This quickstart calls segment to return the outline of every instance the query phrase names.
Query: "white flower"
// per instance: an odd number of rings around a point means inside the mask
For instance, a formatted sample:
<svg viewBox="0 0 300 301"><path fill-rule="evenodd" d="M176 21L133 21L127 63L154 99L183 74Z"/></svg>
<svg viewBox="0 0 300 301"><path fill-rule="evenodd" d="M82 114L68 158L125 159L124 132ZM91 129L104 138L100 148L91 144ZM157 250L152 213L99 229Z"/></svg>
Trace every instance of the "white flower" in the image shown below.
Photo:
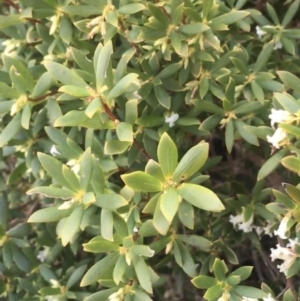
<svg viewBox="0 0 300 301"><path fill-rule="evenodd" d="M176 121L178 120L179 116L179 115L175 113L175 114L173 113L169 116L165 116L165 122L169 124L169 127L173 127Z"/></svg>
<svg viewBox="0 0 300 301"><path fill-rule="evenodd" d="M42 262L44 262L47 256L48 250L44 248L43 250L39 251L38 256L37 254L37 259L41 261Z"/></svg>
<svg viewBox="0 0 300 301"><path fill-rule="evenodd" d="M60 155L60 153L57 149L55 145L52 145L51 149L50 150L51 155L53 156Z"/></svg>
<svg viewBox="0 0 300 301"><path fill-rule="evenodd" d="M284 110L280 110L272 109L271 112L270 116L269 114L269 119L271 119L271 125L274 129L274 124L277 123L284 123L289 121L293 118L293 114L292 114L289 112Z"/></svg>
<svg viewBox="0 0 300 301"><path fill-rule="evenodd" d="M274 249L272 247L270 256L272 261L274 261L277 259L284 261L281 265L277 265L277 269L278 268L280 272L284 273L286 276L289 269L293 264L295 261L297 257L297 255L291 247L287 247L293 245L294 248L296 244L296 240L290 240L290 244L289 245L288 243L286 247L283 247L278 244L275 246L278 248Z"/></svg>
<svg viewBox="0 0 300 301"><path fill-rule="evenodd" d="M287 134L283 129L279 128L278 127L273 135L274 136L267 136L267 141L272 144L275 148L279 149L280 148L279 144L287 137Z"/></svg>
<svg viewBox="0 0 300 301"><path fill-rule="evenodd" d="M135 226L133 229L134 234L135 233L139 233L137 232L139 231L137 227Z"/></svg>
<svg viewBox="0 0 300 301"><path fill-rule="evenodd" d="M288 237L284 234L286 233L288 229L287 228L287 224L290 219L290 215L287 215L281 220L278 230L276 230L274 231L274 235L276 235L280 237L282 239L287 239Z"/></svg>
<svg viewBox="0 0 300 301"><path fill-rule="evenodd" d="M264 35L268 33L263 30L258 26L256 26L256 32L259 38L260 38Z"/></svg>
<svg viewBox="0 0 300 301"><path fill-rule="evenodd" d="M236 226L238 224L243 222L243 214L239 214L235 216L231 215L230 214L229 220L231 224L232 222L233 226Z"/></svg>
<svg viewBox="0 0 300 301"><path fill-rule="evenodd" d="M276 41L273 49L275 50L280 49L281 49L283 45L282 44L280 41Z"/></svg>
<svg viewBox="0 0 300 301"><path fill-rule="evenodd" d="M244 232L244 233L248 233L252 231L253 227L252 225L253 221L253 214L247 222L244 222L238 225L238 228Z"/></svg>
<svg viewBox="0 0 300 301"><path fill-rule="evenodd" d="M270 292L266 298L263 298L263 301L277 301L273 298L271 293Z"/></svg>
<svg viewBox="0 0 300 301"><path fill-rule="evenodd" d="M237 225L239 230L241 230L246 233L251 232L254 227L252 224L253 224L253 215L250 217L248 221L244 222L244 214L242 213L235 216L231 215L230 214L229 221L235 226Z"/></svg>

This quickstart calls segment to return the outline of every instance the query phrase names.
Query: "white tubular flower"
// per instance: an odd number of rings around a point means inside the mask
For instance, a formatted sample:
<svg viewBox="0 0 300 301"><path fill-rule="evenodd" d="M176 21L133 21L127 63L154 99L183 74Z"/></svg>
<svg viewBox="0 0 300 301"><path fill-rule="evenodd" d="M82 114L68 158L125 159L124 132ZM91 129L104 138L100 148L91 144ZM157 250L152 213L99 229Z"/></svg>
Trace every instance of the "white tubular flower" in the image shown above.
<svg viewBox="0 0 300 301"><path fill-rule="evenodd" d="M235 226L238 225L238 224L243 222L243 214L239 214L235 216L231 215L230 214L229 219L230 223L232 223L234 227Z"/></svg>
<svg viewBox="0 0 300 301"><path fill-rule="evenodd" d="M274 45L274 49L273 47L274 50L281 49L283 45L282 44L280 41L276 41Z"/></svg>
<svg viewBox="0 0 300 301"><path fill-rule="evenodd" d="M266 137L268 142L273 145L273 147L277 148L278 150L280 147L279 143L280 144L287 136L287 134L283 129L279 128L278 127L273 135L274 136L269 136L269 135Z"/></svg>
<svg viewBox="0 0 300 301"><path fill-rule="evenodd" d="M269 119L271 119L271 125L274 129L274 124L277 123L285 123L291 120L295 116L289 112L284 110L280 110L272 109L271 112L270 116L269 114Z"/></svg>
<svg viewBox="0 0 300 301"><path fill-rule="evenodd" d="M274 249L272 247L270 256L272 261L274 261L277 259L284 261L281 265L277 265L277 269L278 268L280 272L284 273L285 275L286 276L289 269L293 264L297 258L297 255L291 247L287 247L293 245L294 248L296 244L296 240L290 240L290 244L289 245L288 243L286 247L282 247L278 244L275 246L278 248Z"/></svg>
<svg viewBox="0 0 300 301"><path fill-rule="evenodd" d="M263 228L258 226L253 226L253 227L255 230L258 236L260 236L263 232Z"/></svg>
<svg viewBox="0 0 300 301"><path fill-rule="evenodd" d="M51 155L55 157L56 155L60 155L60 153L57 149L55 145L52 145L51 149L50 150Z"/></svg>
<svg viewBox="0 0 300 301"><path fill-rule="evenodd" d="M267 34L268 33L263 30L258 26L256 26L256 32L259 38L260 39L261 39L263 35Z"/></svg>
<svg viewBox="0 0 300 301"><path fill-rule="evenodd" d="M134 234L135 233L139 233L137 232L139 231L137 227L135 226L133 229Z"/></svg>
<svg viewBox="0 0 300 301"><path fill-rule="evenodd" d="M252 231L253 227L252 225L253 221L253 214L247 222L244 222L238 225L238 228L244 232L244 233L248 233Z"/></svg>
<svg viewBox="0 0 300 301"><path fill-rule="evenodd" d="M287 239L288 237L284 234L286 233L288 229L287 230L287 225L290 218L290 215L287 215L281 220L278 230L276 230L274 231L274 235L276 235L280 237L282 239Z"/></svg>
<svg viewBox="0 0 300 301"><path fill-rule="evenodd" d="M165 122L169 124L169 127L173 127L176 121L178 120L179 116L179 115L175 113L176 114L172 113L170 116L166 116L165 118Z"/></svg>
<svg viewBox="0 0 300 301"><path fill-rule="evenodd" d="M273 298L271 293L270 292L266 298L263 298L263 301L275 301L277 300Z"/></svg>

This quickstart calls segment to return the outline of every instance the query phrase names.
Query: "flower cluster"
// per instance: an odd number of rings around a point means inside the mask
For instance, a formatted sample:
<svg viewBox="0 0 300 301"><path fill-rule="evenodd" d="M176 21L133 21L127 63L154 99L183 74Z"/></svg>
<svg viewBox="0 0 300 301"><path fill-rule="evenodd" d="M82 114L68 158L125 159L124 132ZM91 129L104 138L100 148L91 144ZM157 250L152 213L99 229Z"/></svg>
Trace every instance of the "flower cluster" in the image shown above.
<svg viewBox="0 0 300 301"><path fill-rule="evenodd" d="M269 118L271 121L271 126L274 128L275 123L290 123L294 121L294 115L287 111L283 110L278 110L272 109ZM272 144L275 148L279 149L284 143L284 141L287 137L287 133L281 128L277 128L274 133L273 136L267 136L267 141Z"/></svg>
<svg viewBox="0 0 300 301"><path fill-rule="evenodd" d="M289 239L289 243L284 247L283 247L278 244L276 245L276 249L272 248L271 250L271 254L270 256L272 261L278 260L282 260L283 262L282 264L278 265L277 266L280 272L284 273L286 277L289 269L293 264L297 258L298 256L296 252L295 251L296 245L300 246L300 245L297 238L295 239Z"/></svg>

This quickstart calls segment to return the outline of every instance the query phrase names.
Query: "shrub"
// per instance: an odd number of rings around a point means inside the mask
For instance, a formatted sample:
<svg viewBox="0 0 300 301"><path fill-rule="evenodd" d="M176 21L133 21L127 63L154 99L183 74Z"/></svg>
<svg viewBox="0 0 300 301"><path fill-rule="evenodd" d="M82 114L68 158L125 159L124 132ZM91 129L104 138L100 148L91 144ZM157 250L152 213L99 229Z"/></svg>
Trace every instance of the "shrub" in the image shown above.
<svg viewBox="0 0 300 301"><path fill-rule="evenodd" d="M0 210L0 299L12 301L60 300L111 301L183 300L234 301L272 300L295 301L299 299L300 243L300 189L298 176L300 172L299 129L300 112L299 45L299 0L277 1L218 0L120 1L90 0L3 0L1 6L0 27L1 35L0 106L1 122L0 145L2 151Z"/></svg>

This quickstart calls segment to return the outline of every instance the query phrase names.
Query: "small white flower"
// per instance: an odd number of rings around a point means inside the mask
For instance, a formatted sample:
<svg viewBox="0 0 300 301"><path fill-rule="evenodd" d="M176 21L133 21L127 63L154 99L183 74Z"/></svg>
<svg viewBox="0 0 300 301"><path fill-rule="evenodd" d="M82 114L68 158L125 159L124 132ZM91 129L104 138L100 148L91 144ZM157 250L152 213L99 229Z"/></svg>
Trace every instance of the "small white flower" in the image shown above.
<svg viewBox="0 0 300 301"><path fill-rule="evenodd" d="M137 227L134 227L133 230L134 233L138 233L138 231L139 231Z"/></svg>
<svg viewBox="0 0 300 301"><path fill-rule="evenodd" d="M243 222L243 215L242 213L235 216L231 215L230 214L229 220L231 224L232 222L233 226L234 226L238 225L238 224Z"/></svg>
<svg viewBox="0 0 300 301"><path fill-rule="evenodd" d="M289 112L284 110L280 110L272 109L271 112L270 116L269 114L269 119L271 119L271 125L274 129L274 124L277 123L284 123L290 121L295 116Z"/></svg>
<svg viewBox="0 0 300 301"><path fill-rule="evenodd" d="M274 50L281 49L283 45L282 44L280 41L276 41L274 45L274 49L273 47Z"/></svg>
<svg viewBox="0 0 300 301"><path fill-rule="evenodd" d="M286 233L288 229L287 228L288 221L290 220L290 215L287 215L281 220L278 230L276 230L274 231L274 235L276 235L280 237L282 239L287 239L288 237L284 234Z"/></svg>
<svg viewBox="0 0 300 301"><path fill-rule="evenodd" d="M247 222L244 222L238 225L238 228L244 232L244 233L248 233L252 231L253 227L252 225L253 221L253 214Z"/></svg>
<svg viewBox="0 0 300 301"><path fill-rule="evenodd" d="M268 33L263 30L258 26L256 26L256 32L260 40L262 36Z"/></svg>
<svg viewBox="0 0 300 301"><path fill-rule="evenodd" d="M271 293L270 292L266 298L263 298L263 301L277 301L273 298Z"/></svg>
<svg viewBox="0 0 300 301"><path fill-rule="evenodd" d="M60 153L57 149L55 145L52 145L51 149L50 150L51 155L53 156L60 155Z"/></svg>
<svg viewBox="0 0 300 301"><path fill-rule="evenodd" d="M278 149L280 148L280 146L279 144L287 137L287 133L281 128L277 128L273 136L269 136L269 135L266 137L268 142L272 144L273 146L274 147Z"/></svg>
<svg viewBox="0 0 300 301"><path fill-rule="evenodd" d="M43 250L39 251L38 256L37 254L37 259L41 261L42 262L44 262L47 256L48 250L44 248Z"/></svg>
<svg viewBox="0 0 300 301"><path fill-rule="evenodd" d="M295 261L297 257L297 255L293 250L293 249L287 247L283 247L278 244L275 246L278 248L274 249L272 247L270 256L272 261L274 261L277 259L281 260L284 262L280 265L277 265L277 269L278 268L280 272L284 273L286 276L289 269L293 264Z"/></svg>
<svg viewBox="0 0 300 301"><path fill-rule="evenodd" d="M173 127L176 121L178 120L179 116L178 114L174 113L173 112L170 116L166 116L165 118L165 122L169 124L169 127Z"/></svg>

